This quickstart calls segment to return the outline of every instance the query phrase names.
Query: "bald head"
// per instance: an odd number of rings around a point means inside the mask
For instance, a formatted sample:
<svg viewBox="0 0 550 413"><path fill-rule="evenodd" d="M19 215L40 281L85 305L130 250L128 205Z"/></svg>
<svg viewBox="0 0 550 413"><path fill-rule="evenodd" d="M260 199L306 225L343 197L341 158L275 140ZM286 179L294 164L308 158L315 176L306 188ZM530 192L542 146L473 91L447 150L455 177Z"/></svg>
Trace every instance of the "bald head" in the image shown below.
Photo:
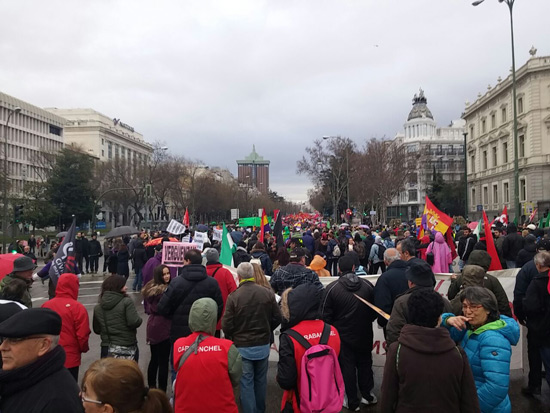
<svg viewBox="0 0 550 413"><path fill-rule="evenodd" d="M394 262L395 261L401 259L401 257L399 251L395 248L389 248L385 250L384 255L384 261L386 265L387 266Z"/></svg>

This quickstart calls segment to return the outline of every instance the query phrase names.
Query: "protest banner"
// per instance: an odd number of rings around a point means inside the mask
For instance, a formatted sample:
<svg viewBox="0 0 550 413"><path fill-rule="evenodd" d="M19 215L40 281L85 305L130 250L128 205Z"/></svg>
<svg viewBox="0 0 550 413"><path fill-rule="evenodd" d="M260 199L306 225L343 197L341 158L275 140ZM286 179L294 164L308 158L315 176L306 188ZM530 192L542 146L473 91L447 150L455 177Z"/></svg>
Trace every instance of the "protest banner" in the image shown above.
<svg viewBox="0 0 550 413"><path fill-rule="evenodd" d="M218 229L214 228L213 231L213 241L222 241L222 239L223 229Z"/></svg>
<svg viewBox="0 0 550 413"><path fill-rule="evenodd" d="M162 264L173 267L182 267L184 264L184 257L186 252L191 249L195 249L198 247L194 243L180 242L164 242L163 245L162 260Z"/></svg>
<svg viewBox="0 0 550 413"><path fill-rule="evenodd" d="M205 232L201 232L195 231L193 239L194 244L196 244L196 248L200 251L202 252L204 244L204 243L208 241L207 233Z"/></svg>

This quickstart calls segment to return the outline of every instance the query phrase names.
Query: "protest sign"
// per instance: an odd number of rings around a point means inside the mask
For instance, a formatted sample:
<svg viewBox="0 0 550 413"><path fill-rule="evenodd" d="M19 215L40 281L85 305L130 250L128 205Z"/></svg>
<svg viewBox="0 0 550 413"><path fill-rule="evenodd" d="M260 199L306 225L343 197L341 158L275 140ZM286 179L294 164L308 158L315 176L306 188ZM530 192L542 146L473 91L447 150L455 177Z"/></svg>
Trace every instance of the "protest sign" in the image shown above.
<svg viewBox="0 0 550 413"><path fill-rule="evenodd" d="M202 252L204 244L204 243L208 241L207 233L205 232L201 232L195 231L193 241L196 246L197 249Z"/></svg>
<svg viewBox="0 0 550 413"><path fill-rule="evenodd" d="M172 234L177 235L183 234L185 232L186 228L184 225L173 219L172 219L168 226L167 225L166 231Z"/></svg>
<svg viewBox="0 0 550 413"><path fill-rule="evenodd" d="M222 241L222 237L223 231L222 229L213 229L213 241Z"/></svg>
<svg viewBox="0 0 550 413"><path fill-rule="evenodd" d="M176 267L182 267L184 264L184 257L186 252L191 249L195 249L198 247L194 243L180 242L164 242L163 245L162 260L162 264L169 266Z"/></svg>

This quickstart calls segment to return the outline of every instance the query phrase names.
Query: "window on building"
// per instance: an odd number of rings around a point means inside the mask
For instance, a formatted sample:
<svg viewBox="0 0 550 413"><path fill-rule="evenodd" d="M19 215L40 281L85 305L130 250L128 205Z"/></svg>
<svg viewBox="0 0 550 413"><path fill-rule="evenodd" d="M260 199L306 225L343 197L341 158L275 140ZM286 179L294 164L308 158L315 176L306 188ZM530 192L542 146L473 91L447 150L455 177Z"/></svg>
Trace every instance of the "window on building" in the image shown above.
<svg viewBox="0 0 550 413"><path fill-rule="evenodd" d="M492 166L495 167L498 165L497 148L498 147L494 146L492 148Z"/></svg>
<svg viewBox="0 0 550 413"><path fill-rule="evenodd" d="M409 202L414 202L418 201L418 191L416 190L409 190L408 193L408 198Z"/></svg>
<svg viewBox="0 0 550 413"><path fill-rule="evenodd" d="M482 134L486 133L486 121L484 118L481 123L481 132Z"/></svg>
<svg viewBox="0 0 550 413"><path fill-rule="evenodd" d="M520 201L525 201L527 200L526 191L526 182L525 178L521 178L519 182L520 189L519 191Z"/></svg>
<svg viewBox="0 0 550 413"><path fill-rule="evenodd" d="M470 133L470 140L473 140L474 138L474 125L470 125L470 129L469 127Z"/></svg>
<svg viewBox="0 0 550 413"><path fill-rule="evenodd" d="M475 188L472 188L471 191L471 205L476 206L477 204L476 196L476 192Z"/></svg>
<svg viewBox="0 0 550 413"><path fill-rule="evenodd" d="M505 107L501 109L501 113L502 123L508 122L507 121L507 108Z"/></svg>
<svg viewBox="0 0 550 413"><path fill-rule="evenodd" d="M482 203L483 205L487 205L489 203L488 196L488 188L487 186L483 186L482 199Z"/></svg>
<svg viewBox="0 0 550 413"><path fill-rule="evenodd" d="M504 182L503 185L503 199L504 203L509 203L510 196L509 195L509 184L508 182Z"/></svg>
<svg viewBox="0 0 550 413"><path fill-rule="evenodd" d="M503 142L502 146L503 156L503 162L504 164L508 163L508 142Z"/></svg>
<svg viewBox="0 0 550 413"><path fill-rule="evenodd" d="M485 171L488 167L487 156L487 150L483 150L482 155L482 167Z"/></svg>
<svg viewBox="0 0 550 413"><path fill-rule="evenodd" d="M519 157L525 157L525 135L520 135L518 139L518 143Z"/></svg>
<svg viewBox="0 0 550 413"><path fill-rule="evenodd" d="M522 114L524 112L523 97L519 97L517 101L517 108L518 114Z"/></svg>
<svg viewBox="0 0 550 413"><path fill-rule="evenodd" d="M412 184L417 184L418 182L418 174L416 173L411 173L409 177L409 183Z"/></svg>
<svg viewBox="0 0 550 413"><path fill-rule="evenodd" d="M470 156L470 164L469 162L470 168L470 173L475 173L475 156L476 155L472 154Z"/></svg>
<svg viewBox="0 0 550 413"><path fill-rule="evenodd" d="M493 200L492 198L493 204L498 204L499 200L498 199L498 184L494 184L493 187Z"/></svg>
<svg viewBox="0 0 550 413"><path fill-rule="evenodd" d="M112 144L110 141L108 144L108 159L112 159L113 156L112 151Z"/></svg>
<svg viewBox="0 0 550 413"><path fill-rule="evenodd" d="M491 127L492 129L496 128L496 114L494 113L492 114L491 115Z"/></svg>
<svg viewBox="0 0 550 413"><path fill-rule="evenodd" d="M50 134L55 134L53 135L61 136L62 130L62 129L53 125L49 125L49 128Z"/></svg>
<svg viewBox="0 0 550 413"><path fill-rule="evenodd" d="M102 148L102 157L104 157L105 156L105 152Z"/></svg>

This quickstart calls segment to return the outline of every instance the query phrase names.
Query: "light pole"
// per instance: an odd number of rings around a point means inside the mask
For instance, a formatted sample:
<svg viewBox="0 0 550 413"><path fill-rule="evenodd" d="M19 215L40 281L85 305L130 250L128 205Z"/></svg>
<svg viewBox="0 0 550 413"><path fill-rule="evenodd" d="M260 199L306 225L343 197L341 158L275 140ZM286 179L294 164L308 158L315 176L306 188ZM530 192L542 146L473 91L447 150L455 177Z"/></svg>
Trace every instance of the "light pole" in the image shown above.
<svg viewBox="0 0 550 413"><path fill-rule="evenodd" d="M464 168L465 190L465 210L464 217L466 221L468 217L468 196L467 175L467 137L468 133L464 131L463 135L464 139Z"/></svg>
<svg viewBox="0 0 550 413"><path fill-rule="evenodd" d="M346 198L347 196L346 210L348 210L350 205L349 200L349 148L347 144L346 146L346 152L345 150L346 156ZM323 136L324 141L325 140L332 139L334 138L339 139L341 138L338 136Z"/></svg>
<svg viewBox="0 0 550 413"><path fill-rule="evenodd" d="M516 211L516 215L517 223L520 224L519 219L521 212L519 197L519 182L518 137L517 105L517 90L516 79L515 56L514 34L513 13L513 7L516 0L497 0L501 3L506 3L509 9L510 17L511 40L512 62L512 78L513 100L513 129L514 151L514 207ZM478 6L486 0L477 0L472 3L473 6Z"/></svg>
<svg viewBox="0 0 550 413"><path fill-rule="evenodd" d="M8 207L8 153L7 155L8 147L8 127L11 116L15 113L21 113L21 107L16 107L12 109L9 109L9 113L5 124L3 129L4 133L4 177L3 182L4 186L3 191L3 217L2 226L4 246L4 253L7 248L7 239L6 239L8 223L7 215Z"/></svg>

